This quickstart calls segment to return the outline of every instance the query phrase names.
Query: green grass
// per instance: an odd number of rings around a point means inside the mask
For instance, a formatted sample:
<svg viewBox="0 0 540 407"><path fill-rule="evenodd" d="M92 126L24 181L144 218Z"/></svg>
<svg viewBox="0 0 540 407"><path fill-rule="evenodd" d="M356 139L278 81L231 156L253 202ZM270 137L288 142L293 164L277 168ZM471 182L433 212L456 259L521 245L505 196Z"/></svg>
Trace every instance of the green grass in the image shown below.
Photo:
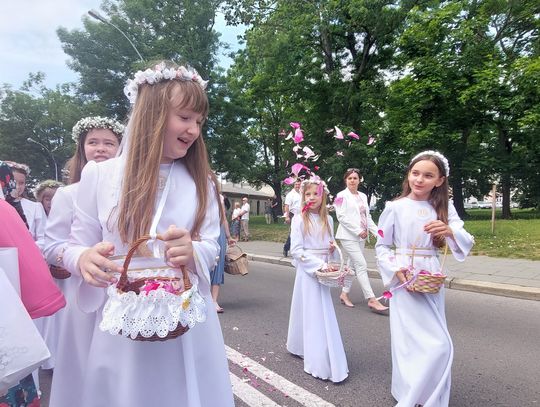
<svg viewBox="0 0 540 407"><path fill-rule="evenodd" d="M513 219L509 220L495 219L495 234L491 234L491 215L489 210L469 210L470 215L465 222L465 229L475 236L475 245L472 251L472 255L485 255L495 257L518 258L534 260L540 260L540 215L537 211L523 210L513 210ZM283 242L287 239L289 229L280 218L280 223L267 225L263 216L250 216L250 232L252 240ZM371 243L366 246L372 248L375 239L371 239ZM378 217L374 216L376 222Z"/></svg>

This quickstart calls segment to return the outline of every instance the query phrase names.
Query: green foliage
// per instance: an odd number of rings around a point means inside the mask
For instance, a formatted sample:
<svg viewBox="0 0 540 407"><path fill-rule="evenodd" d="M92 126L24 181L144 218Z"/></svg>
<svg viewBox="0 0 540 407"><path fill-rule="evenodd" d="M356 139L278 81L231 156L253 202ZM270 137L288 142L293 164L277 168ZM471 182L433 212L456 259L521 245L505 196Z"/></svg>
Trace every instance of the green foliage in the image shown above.
<svg viewBox="0 0 540 407"><path fill-rule="evenodd" d="M60 180L60 170L73 152L74 144L71 138L71 130L73 126L83 115L83 101L73 94L73 88L69 85L59 86L54 90L46 88L43 84L44 78L43 73L31 74L20 90L14 90L5 84L0 91L2 96L0 100L0 159L9 160L28 164L32 171L30 180L55 179L55 160L58 167L58 175ZM44 146L28 141L29 137Z"/></svg>

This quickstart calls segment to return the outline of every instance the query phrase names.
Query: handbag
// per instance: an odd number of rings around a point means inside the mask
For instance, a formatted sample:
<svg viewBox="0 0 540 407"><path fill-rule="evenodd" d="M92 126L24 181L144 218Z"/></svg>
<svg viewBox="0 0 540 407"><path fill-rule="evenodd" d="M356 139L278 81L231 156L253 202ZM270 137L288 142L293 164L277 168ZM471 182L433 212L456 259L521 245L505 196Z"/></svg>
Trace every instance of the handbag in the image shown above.
<svg viewBox="0 0 540 407"><path fill-rule="evenodd" d="M18 384L20 380L35 370L47 359L51 356L45 343L21 301L17 293L7 277L2 263L0 270L0 311L0 356L0 394L4 393L10 388Z"/></svg>
<svg viewBox="0 0 540 407"><path fill-rule="evenodd" d="M248 268L248 263L247 254L236 244L228 247L225 256L225 264L224 271L229 274L234 275L247 275L249 271Z"/></svg>

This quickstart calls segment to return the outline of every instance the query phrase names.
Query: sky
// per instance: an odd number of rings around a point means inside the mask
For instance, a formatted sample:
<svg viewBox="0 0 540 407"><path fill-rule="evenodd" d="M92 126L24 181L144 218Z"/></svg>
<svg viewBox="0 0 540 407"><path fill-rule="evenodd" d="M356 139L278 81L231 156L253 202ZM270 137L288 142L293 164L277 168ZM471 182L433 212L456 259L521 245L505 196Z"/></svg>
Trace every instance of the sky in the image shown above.
<svg viewBox="0 0 540 407"><path fill-rule="evenodd" d="M67 67L66 62L69 58L63 51L56 33L57 28L61 26L70 29L82 27L82 18L91 8L100 11L99 6L102 0L8 0L2 2L2 11L0 15L0 83L9 83L16 89L20 87L30 72L44 71L46 78L45 84L49 87L53 87L58 84L77 80L77 74ZM221 41L231 44L233 49L237 49L236 36L241 33L242 29L226 26L222 17L218 17L216 24L216 30L222 33ZM221 56L221 64L226 67L230 64L230 59Z"/></svg>

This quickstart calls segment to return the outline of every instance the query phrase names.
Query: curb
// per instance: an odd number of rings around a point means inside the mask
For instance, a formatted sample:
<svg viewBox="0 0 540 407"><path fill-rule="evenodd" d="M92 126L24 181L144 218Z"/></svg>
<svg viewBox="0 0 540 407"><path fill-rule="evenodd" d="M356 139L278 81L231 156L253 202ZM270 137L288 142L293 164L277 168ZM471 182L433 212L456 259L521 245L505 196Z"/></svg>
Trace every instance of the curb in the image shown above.
<svg viewBox="0 0 540 407"><path fill-rule="evenodd" d="M540 288L498 283L471 280L456 278L452 278L445 282L445 286L450 289L475 292L486 294L529 300L540 301ZM277 257L253 254L247 254L249 260L292 267L291 260ZM381 278L377 270L368 267L368 276L371 278Z"/></svg>

